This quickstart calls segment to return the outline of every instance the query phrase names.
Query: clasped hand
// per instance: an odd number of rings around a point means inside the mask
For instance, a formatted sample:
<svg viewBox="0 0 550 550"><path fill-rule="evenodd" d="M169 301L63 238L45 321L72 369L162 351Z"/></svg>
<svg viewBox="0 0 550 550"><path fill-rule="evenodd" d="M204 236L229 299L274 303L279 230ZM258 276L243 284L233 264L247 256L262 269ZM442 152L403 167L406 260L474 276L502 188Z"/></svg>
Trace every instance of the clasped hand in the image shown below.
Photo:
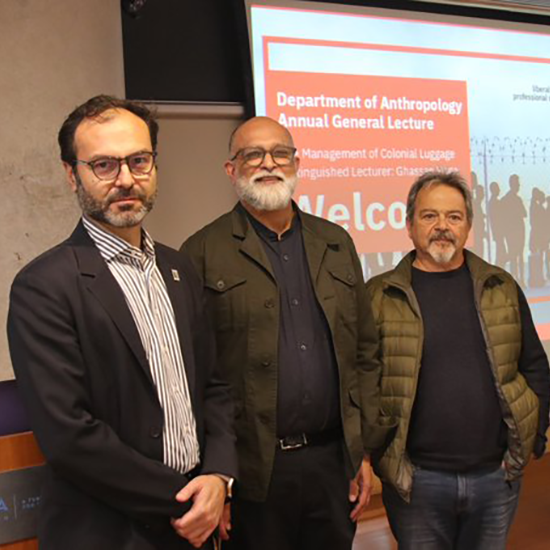
<svg viewBox="0 0 550 550"><path fill-rule="evenodd" d="M220 522L224 506L226 489L224 481L216 475L202 475L193 479L176 495L176 499L180 502L192 501L191 509L180 518L172 518L171 523L178 535L188 540L194 547L199 548L204 544Z"/></svg>

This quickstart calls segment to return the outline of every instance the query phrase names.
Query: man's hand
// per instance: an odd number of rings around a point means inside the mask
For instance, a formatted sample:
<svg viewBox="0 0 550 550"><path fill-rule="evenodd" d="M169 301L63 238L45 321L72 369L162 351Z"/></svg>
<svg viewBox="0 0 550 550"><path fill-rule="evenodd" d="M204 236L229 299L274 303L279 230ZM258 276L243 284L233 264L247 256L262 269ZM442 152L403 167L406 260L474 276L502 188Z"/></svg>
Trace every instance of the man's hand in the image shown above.
<svg viewBox="0 0 550 550"><path fill-rule="evenodd" d="M216 475L203 475L192 479L175 497L180 502L193 501L191 509L180 518L172 519L171 522L178 535L186 539L196 548L200 548L220 523L223 510L226 490L224 481Z"/></svg>
<svg viewBox="0 0 550 550"><path fill-rule="evenodd" d="M225 541L229 540L230 536L231 526L231 511L230 504L226 503L223 511L219 526L219 531L221 539Z"/></svg>
<svg viewBox="0 0 550 550"><path fill-rule="evenodd" d="M349 500L356 503L350 515L352 521L357 521L360 515L366 508L370 500L372 488L372 472L369 457L364 457L356 476L350 483Z"/></svg>

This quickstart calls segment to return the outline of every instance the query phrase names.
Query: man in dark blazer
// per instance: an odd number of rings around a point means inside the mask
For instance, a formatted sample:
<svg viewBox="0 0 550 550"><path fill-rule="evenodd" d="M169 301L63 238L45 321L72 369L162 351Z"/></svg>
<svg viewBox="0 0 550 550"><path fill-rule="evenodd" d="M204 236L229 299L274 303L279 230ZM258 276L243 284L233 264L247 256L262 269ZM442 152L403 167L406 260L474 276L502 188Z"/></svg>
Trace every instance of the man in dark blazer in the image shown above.
<svg viewBox="0 0 550 550"><path fill-rule="evenodd" d="M58 133L62 157L69 184L77 196L84 215L69 239L38 257L18 274L11 289L8 332L11 356L18 383L30 415L33 428L48 465L42 498L38 538L42 550L130 550L211 548L211 534L219 522L227 492L236 473L232 410L226 385L217 378L215 344L211 328L202 306L202 286L189 261L173 250L154 242L140 224L153 205L157 190L155 157L158 125L143 105L99 95L71 112Z"/></svg>
<svg viewBox="0 0 550 550"><path fill-rule="evenodd" d="M224 167L241 200L236 207L193 235L182 247L190 256L205 285L207 302L213 317L220 365L231 384L235 402L237 442L240 469L238 493L232 504L232 532L226 513L220 529L228 548L239 550L351 550L356 520L368 502L371 486L369 454L383 444L389 428L379 426L378 403L380 364L377 358L378 340L359 260L350 236L342 227L301 211L291 199L297 180L299 161L290 132L272 119L258 116L240 125L230 140L230 158Z"/></svg>

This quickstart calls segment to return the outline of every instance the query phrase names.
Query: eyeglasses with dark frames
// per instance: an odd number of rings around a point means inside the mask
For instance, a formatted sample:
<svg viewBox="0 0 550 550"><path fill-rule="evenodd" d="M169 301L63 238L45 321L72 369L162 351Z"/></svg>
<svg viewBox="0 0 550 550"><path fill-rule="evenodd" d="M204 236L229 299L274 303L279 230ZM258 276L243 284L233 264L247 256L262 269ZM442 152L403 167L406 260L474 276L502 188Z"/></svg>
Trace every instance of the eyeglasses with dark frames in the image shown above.
<svg viewBox="0 0 550 550"><path fill-rule="evenodd" d="M102 157L92 160L94 161L75 160L74 164L82 164L87 165L98 179L106 181L112 181L118 178L121 170L122 163L125 163L132 174L137 177L144 177L149 175L152 171L155 165L155 161L157 156L157 152L149 152L145 151L132 154L125 157Z"/></svg>
<svg viewBox="0 0 550 550"><path fill-rule="evenodd" d="M281 166L288 166L293 162L297 149L293 147L281 146L277 146L270 150L266 150L258 147L244 148L237 151L230 161L235 161L239 156L245 164L252 167L259 167L263 162L267 154L269 154L276 165Z"/></svg>

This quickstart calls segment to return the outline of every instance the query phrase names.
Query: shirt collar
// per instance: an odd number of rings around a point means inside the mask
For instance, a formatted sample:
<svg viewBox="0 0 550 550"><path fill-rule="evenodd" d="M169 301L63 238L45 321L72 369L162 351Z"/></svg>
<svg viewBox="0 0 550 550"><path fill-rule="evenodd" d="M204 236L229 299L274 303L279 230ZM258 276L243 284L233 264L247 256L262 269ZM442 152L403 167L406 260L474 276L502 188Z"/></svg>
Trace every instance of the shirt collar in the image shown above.
<svg viewBox="0 0 550 550"><path fill-rule="evenodd" d="M290 238L297 230L299 231L301 226L300 213L293 201L292 204L294 215L290 228L283 233L280 240L278 234L267 227L258 220L240 203L238 204L238 208L244 213L257 233L266 240L273 242Z"/></svg>
<svg viewBox="0 0 550 550"><path fill-rule="evenodd" d="M141 242L142 249L136 247L114 234L110 232L92 220L88 217L84 215L82 221L85 228L97 247L101 255L106 262L112 261L118 256L125 256L142 260L143 255L154 260L155 254L154 241L145 229L141 228L142 237Z"/></svg>

